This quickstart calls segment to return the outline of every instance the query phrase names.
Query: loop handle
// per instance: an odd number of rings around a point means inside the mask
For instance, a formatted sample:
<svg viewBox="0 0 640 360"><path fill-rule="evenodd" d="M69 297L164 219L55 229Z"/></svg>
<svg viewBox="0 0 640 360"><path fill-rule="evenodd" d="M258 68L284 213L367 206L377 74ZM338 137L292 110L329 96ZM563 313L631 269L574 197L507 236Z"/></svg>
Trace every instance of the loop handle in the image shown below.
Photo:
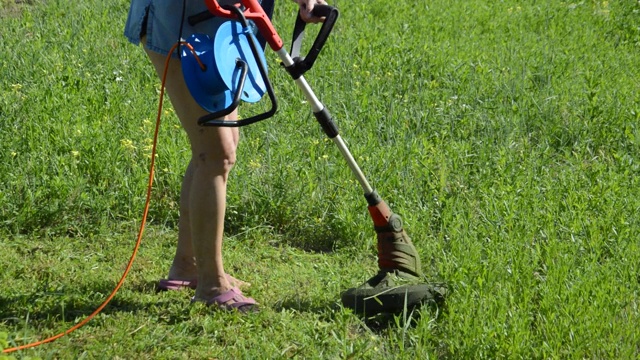
<svg viewBox="0 0 640 360"><path fill-rule="evenodd" d="M291 51L291 56L296 64L292 67L287 69L295 80L307 71L311 69L332 30L339 15L338 9L328 5L315 5L312 11L312 15L319 17L325 17L323 24L311 48L305 57L300 57L300 51L306 25L299 12L295 23Z"/></svg>

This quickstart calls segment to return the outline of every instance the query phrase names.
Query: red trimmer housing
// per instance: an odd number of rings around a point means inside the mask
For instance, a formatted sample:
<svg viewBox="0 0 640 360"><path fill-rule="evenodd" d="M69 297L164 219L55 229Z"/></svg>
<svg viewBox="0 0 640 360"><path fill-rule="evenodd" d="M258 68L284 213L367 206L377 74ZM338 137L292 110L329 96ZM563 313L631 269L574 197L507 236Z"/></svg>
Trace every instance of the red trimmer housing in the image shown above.
<svg viewBox="0 0 640 360"><path fill-rule="evenodd" d="M377 234L377 242L378 264L381 271L393 271L397 270L416 277L421 277L421 261L413 244L403 228L402 220L398 215L393 213L384 201L378 197L376 192L374 192L375 200L378 203L374 205L369 205L368 209L373 221L375 230Z"/></svg>
<svg viewBox="0 0 640 360"><path fill-rule="evenodd" d="M437 303L442 301L446 292L446 288L440 285L429 284L424 282L419 254L404 229L400 216L394 214L376 192L373 191L365 196L369 204L368 209L374 223L374 228L377 234L377 253L379 270L377 274L360 286L346 291L340 296L345 307L352 308L355 312L370 315L381 313L396 313L416 307L427 302Z"/></svg>

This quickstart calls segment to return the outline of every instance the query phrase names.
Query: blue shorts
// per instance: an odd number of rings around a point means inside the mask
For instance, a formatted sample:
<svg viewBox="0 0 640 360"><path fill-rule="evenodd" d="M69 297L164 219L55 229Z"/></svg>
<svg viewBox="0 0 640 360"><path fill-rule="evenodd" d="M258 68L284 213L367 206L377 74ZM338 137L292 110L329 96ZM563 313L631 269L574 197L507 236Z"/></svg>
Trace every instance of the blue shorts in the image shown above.
<svg viewBox="0 0 640 360"><path fill-rule="evenodd" d="M229 19L221 18L215 18L207 20L192 26L187 21L188 17L208 10L204 0L131 0L129 12L125 27L124 34L130 42L136 45L140 43L142 36L146 35L146 41L145 46L150 50L167 56L173 46L181 39L186 39L194 33L201 33L213 36L220 24ZM271 17L275 0L262 0L261 4L266 13ZM220 5L238 2L237 0L219 0ZM260 42L264 45L264 40L258 35ZM183 1L187 1L184 5L184 15L183 12Z"/></svg>

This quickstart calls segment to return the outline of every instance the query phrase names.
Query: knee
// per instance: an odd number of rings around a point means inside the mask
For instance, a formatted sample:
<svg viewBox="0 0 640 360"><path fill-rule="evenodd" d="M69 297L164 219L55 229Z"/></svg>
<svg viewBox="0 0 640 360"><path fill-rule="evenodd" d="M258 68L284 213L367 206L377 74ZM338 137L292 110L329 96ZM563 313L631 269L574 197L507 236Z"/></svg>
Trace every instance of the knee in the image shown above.
<svg viewBox="0 0 640 360"><path fill-rule="evenodd" d="M228 128L199 128L197 132L190 134L190 139L192 154L192 161L195 171L202 172L212 173L212 175L228 174L236 162L236 153L239 137L238 129Z"/></svg>
<svg viewBox="0 0 640 360"><path fill-rule="evenodd" d="M231 171L236 161L236 154L235 149L225 149L222 151L202 151L195 154L194 155L193 163L198 171L203 171L217 175L221 174L226 175Z"/></svg>

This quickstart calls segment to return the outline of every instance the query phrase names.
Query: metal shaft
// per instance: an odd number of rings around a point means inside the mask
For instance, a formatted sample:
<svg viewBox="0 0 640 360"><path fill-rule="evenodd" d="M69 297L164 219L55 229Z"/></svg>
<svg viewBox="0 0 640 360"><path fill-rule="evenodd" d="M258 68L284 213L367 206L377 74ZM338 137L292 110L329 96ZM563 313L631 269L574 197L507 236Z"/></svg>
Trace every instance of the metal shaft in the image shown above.
<svg viewBox="0 0 640 360"><path fill-rule="evenodd" d="M336 133L331 139L338 147L341 153L347 162L349 167L364 191L365 196L372 193L373 189L360 168L340 135ZM314 114L323 112L325 110L325 106L321 103L303 76L298 77L295 82L298 87L303 93L314 113ZM284 47L276 52L283 63L285 67L293 66L294 61Z"/></svg>

